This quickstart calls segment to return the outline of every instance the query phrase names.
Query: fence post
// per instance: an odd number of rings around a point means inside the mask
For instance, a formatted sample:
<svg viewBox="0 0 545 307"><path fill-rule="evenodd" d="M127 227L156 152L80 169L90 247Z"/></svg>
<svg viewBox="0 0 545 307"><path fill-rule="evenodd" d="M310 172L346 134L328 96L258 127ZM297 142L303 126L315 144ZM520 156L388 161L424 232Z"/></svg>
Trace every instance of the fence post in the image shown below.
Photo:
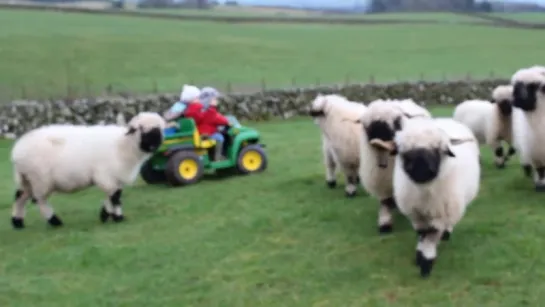
<svg viewBox="0 0 545 307"><path fill-rule="evenodd" d="M262 92L266 91L267 85L266 87L266 82L264 78L262 78L261 81L261 90Z"/></svg>
<svg viewBox="0 0 545 307"><path fill-rule="evenodd" d="M345 86L348 86L350 83L350 76L351 75L347 74L345 76Z"/></svg>
<svg viewBox="0 0 545 307"><path fill-rule="evenodd" d="M375 77L374 75L370 75L369 78L369 83L371 84L375 84Z"/></svg>
<svg viewBox="0 0 545 307"><path fill-rule="evenodd" d="M231 94L232 92L232 86L230 81L228 81L226 86L226 90L228 94Z"/></svg>
<svg viewBox="0 0 545 307"><path fill-rule="evenodd" d="M27 93L25 85L23 84L21 87L21 93L22 99L26 100L27 98Z"/></svg>
<svg viewBox="0 0 545 307"><path fill-rule="evenodd" d="M157 80L154 78L153 77L152 84L152 92L156 94L159 92Z"/></svg>

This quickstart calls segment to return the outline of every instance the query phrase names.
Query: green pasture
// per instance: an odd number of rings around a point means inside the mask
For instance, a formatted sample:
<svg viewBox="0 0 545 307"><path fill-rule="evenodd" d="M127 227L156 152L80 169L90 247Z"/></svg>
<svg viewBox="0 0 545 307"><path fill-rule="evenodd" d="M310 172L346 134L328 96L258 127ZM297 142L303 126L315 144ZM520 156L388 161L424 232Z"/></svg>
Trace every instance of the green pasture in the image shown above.
<svg viewBox="0 0 545 307"><path fill-rule="evenodd" d="M89 95L101 93L109 84L116 91L140 92L161 91L178 91L183 83L190 82L238 91L251 91L266 87L304 86L320 83L367 81L372 74L378 82L424 78L428 79L459 78L469 73L476 77L487 77L492 70L496 75L507 76L518 68L542 62L545 43L541 31L450 24L432 25L363 25L359 26L283 24L227 24L223 23L170 21L157 19L43 12L0 10L0 99L6 100L24 97L64 96L67 92Z"/></svg>
<svg viewBox="0 0 545 307"><path fill-rule="evenodd" d="M216 180L212 176L197 185L181 188L146 185L140 180L124 191L123 204L127 220L121 224L100 224L99 213L103 196L96 188L72 195L56 195L50 200L65 226L55 230L48 228L34 204L27 204L26 229L19 231L12 230L10 223L13 188L10 163L6 158L0 165L3 175L0 187L0 196L4 201L0 213L4 220L0 225L0 306L90 306L205 307L226 306L239 307L318 306L322 307L445 306L539 306L545 298L545 260L543 256L545 212L542 195L534 192L531 180L525 178L515 158L505 170L494 169L490 149L483 149L483 172L480 193L454 231L450 241L441 243L438 260L430 279L423 281L413 263L416 237L406 218L396 215L394 234L379 236L376 227L378 203L360 190L354 199L345 199L342 178L335 190L326 187L321 157L320 135L312 120L304 118L290 121L252 124L262 132L269 156L269 168L262 174ZM0 154L7 157L12 143L4 141L0 143ZM452 111L448 108L434 108L434 115L449 116Z"/></svg>
<svg viewBox="0 0 545 307"><path fill-rule="evenodd" d="M150 12L168 14L207 16L220 16L243 17L310 17L314 18L318 17L329 18L343 18L352 19L375 20L418 20L431 21L454 22L483 21L476 18L459 14L445 13L401 13L367 14L360 13L348 14L324 13L313 11L309 11L293 9L271 9L256 7L248 7L230 8L219 7L205 10L191 9L178 9L174 8L164 9L140 9L141 12Z"/></svg>
<svg viewBox="0 0 545 307"><path fill-rule="evenodd" d="M511 19L522 22L530 22L545 23L545 13L493 13L492 15L494 16Z"/></svg>

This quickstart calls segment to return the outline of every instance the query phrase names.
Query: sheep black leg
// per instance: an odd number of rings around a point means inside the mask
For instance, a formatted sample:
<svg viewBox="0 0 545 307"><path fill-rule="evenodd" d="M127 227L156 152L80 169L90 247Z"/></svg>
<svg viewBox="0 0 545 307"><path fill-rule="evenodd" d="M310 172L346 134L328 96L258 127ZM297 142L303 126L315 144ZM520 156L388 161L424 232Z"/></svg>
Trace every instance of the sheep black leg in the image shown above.
<svg viewBox="0 0 545 307"><path fill-rule="evenodd" d="M346 197L351 198L353 198L356 194L357 185L357 181L356 176L348 175L346 177L347 185L346 183L345 193Z"/></svg>
<svg viewBox="0 0 545 307"><path fill-rule="evenodd" d="M327 148L323 148L325 166L326 170L326 186L332 189L335 188L337 184L335 174L337 166L333 157L331 153Z"/></svg>
<svg viewBox="0 0 545 307"><path fill-rule="evenodd" d="M392 212L397 206L395 201L393 197L382 199L380 206L379 213L379 230L378 228L380 234L385 234L393 232L393 221Z"/></svg>
<svg viewBox="0 0 545 307"><path fill-rule="evenodd" d="M451 232L447 230L446 230L442 233L441 240L444 241L449 241L451 236Z"/></svg>
<svg viewBox="0 0 545 307"><path fill-rule="evenodd" d="M102 209L101 209L99 217L101 222L103 223L107 222L111 214L107 211L105 206L103 205Z"/></svg>
<svg viewBox="0 0 545 307"><path fill-rule="evenodd" d="M526 177L531 178L532 176L532 172L533 170L531 165L527 164L526 164L522 166L524 174Z"/></svg>
<svg viewBox="0 0 545 307"><path fill-rule="evenodd" d="M416 265L420 267L420 274L423 278L427 278L431 273L436 258L437 246L438 243L442 234L437 228L433 227L428 228L419 230L419 241L417 247L416 253L415 260Z"/></svg>
<svg viewBox="0 0 545 307"><path fill-rule="evenodd" d="M499 169L503 169L505 166L505 162L503 146L500 143L499 147L496 148L494 153L495 155L495 163L497 168Z"/></svg>
<svg viewBox="0 0 545 307"><path fill-rule="evenodd" d="M61 219L55 214L53 214L48 220L49 225L53 226L54 227L59 227L63 225L63 223Z"/></svg>
<svg viewBox="0 0 545 307"><path fill-rule="evenodd" d="M508 152L508 156L512 156L516 154L516 149L512 146L510 146Z"/></svg>
<svg viewBox="0 0 545 307"><path fill-rule="evenodd" d="M114 211L111 215L112 218L114 222L120 222L124 220L124 216L121 209L121 199L122 191L123 190L119 189L111 195L110 198L111 203L114 209Z"/></svg>
<svg viewBox="0 0 545 307"><path fill-rule="evenodd" d="M545 167L537 167L536 170L537 175L538 179L535 185L535 190L538 192L545 192L545 183L543 183L543 180L545 176Z"/></svg>
<svg viewBox="0 0 545 307"><path fill-rule="evenodd" d="M22 229L25 227L24 224L24 219L22 215L24 211L24 203L27 201L24 199L25 195L23 190L17 189L15 193L14 215L13 215L11 220L13 228L16 229Z"/></svg>

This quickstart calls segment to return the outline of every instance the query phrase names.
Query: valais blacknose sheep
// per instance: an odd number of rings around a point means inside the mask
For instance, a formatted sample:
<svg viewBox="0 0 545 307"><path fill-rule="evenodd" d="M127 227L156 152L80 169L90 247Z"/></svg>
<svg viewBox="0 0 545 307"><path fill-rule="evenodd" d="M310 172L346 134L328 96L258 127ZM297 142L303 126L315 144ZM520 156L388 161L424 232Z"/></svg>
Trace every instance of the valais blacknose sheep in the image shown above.
<svg viewBox="0 0 545 307"><path fill-rule="evenodd" d="M393 177L395 199L399 209L411 222L419 237L416 249L416 265L420 267L420 273L422 277L427 277L431 272L434 261L437 255L437 247L441 239L448 240L455 225L461 220L467 206L478 194L480 177L479 148L476 138L468 127L452 119L443 118L439 119L424 119L406 121L403 128L395 137L395 144L392 154L396 155Z"/></svg>
<svg viewBox="0 0 545 307"><path fill-rule="evenodd" d="M476 137L480 144L487 144L494 151L495 159L495 163L498 168L504 168L507 161L516 151L513 145L512 134L512 96L513 88L509 85L503 85L495 88L492 93L492 101L480 100L468 100L463 102L456 106L453 114L453 118L469 127ZM508 144L508 150L503 149L502 141Z"/></svg>
<svg viewBox="0 0 545 307"><path fill-rule="evenodd" d="M407 99L405 100L377 100L370 103L365 113L356 123L360 123L360 129L364 132L361 136L360 149L360 153L361 157L360 162L359 175L362 185L367 192L380 201L380 205L378 217L378 229L380 233L390 233L393 229L393 219L392 212L396 205L393 196L392 176L394 160L389 154L392 146L395 133L402 129L402 121L415 117L422 117L431 118L431 114L425 109L419 106L413 100Z"/></svg>
<svg viewBox="0 0 545 307"><path fill-rule="evenodd" d="M80 126L76 125L51 125L38 128L25 133L14 145L11 154L16 185L15 201L12 214L12 223L14 228L24 228L25 204L31 197L35 198L43 216L51 226L62 226L62 222L47 201L52 192L71 193L96 185L108 195L100 213L101 222L106 222L110 216L117 223L124 219L121 207L121 196L123 186L132 182L137 178L141 166L163 142L163 133L166 123L158 113L142 112L133 117L126 127L115 125Z"/></svg>
<svg viewBox="0 0 545 307"><path fill-rule="evenodd" d="M523 151L527 150L527 155L534 170L534 179L536 191L545 192L545 94L545 71L535 67L526 69L522 69L516 72L512 77L511 81L514 88L513 93L513 106L523 112L520 121L516 121L516 124L525 123L525 128L518 128L526 131L517 135L519 142L523 144Z"/></svg>
<svg viewBox="0 0 545 307"><path fill-rule="evenodd" d="M362 134L361 125L353 123L363 115L367 108L364 104L347 100L344 96L333 95L318 95L312 102L310 108L310 114L322 131L322 146L324 161L326 172L326 183L331 188L336 187L336 172L338 168L344 173L346 182L345 191L347 197L355 197L358 181L359 183L358 172L360 161L359 144Z"/></svg>

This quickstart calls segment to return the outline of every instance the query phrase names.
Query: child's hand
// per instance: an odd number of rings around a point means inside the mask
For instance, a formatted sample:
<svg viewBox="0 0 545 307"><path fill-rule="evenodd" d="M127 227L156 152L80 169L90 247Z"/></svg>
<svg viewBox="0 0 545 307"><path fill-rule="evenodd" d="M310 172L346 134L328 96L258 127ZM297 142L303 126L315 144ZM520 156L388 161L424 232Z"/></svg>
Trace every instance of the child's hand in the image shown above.
<svg viewBox="0 0 545 307"><path fill-rule="evenodd" d="M217 106L218 102L218 100L216 99L212 99L210 103L211 106Z"/></svg>

